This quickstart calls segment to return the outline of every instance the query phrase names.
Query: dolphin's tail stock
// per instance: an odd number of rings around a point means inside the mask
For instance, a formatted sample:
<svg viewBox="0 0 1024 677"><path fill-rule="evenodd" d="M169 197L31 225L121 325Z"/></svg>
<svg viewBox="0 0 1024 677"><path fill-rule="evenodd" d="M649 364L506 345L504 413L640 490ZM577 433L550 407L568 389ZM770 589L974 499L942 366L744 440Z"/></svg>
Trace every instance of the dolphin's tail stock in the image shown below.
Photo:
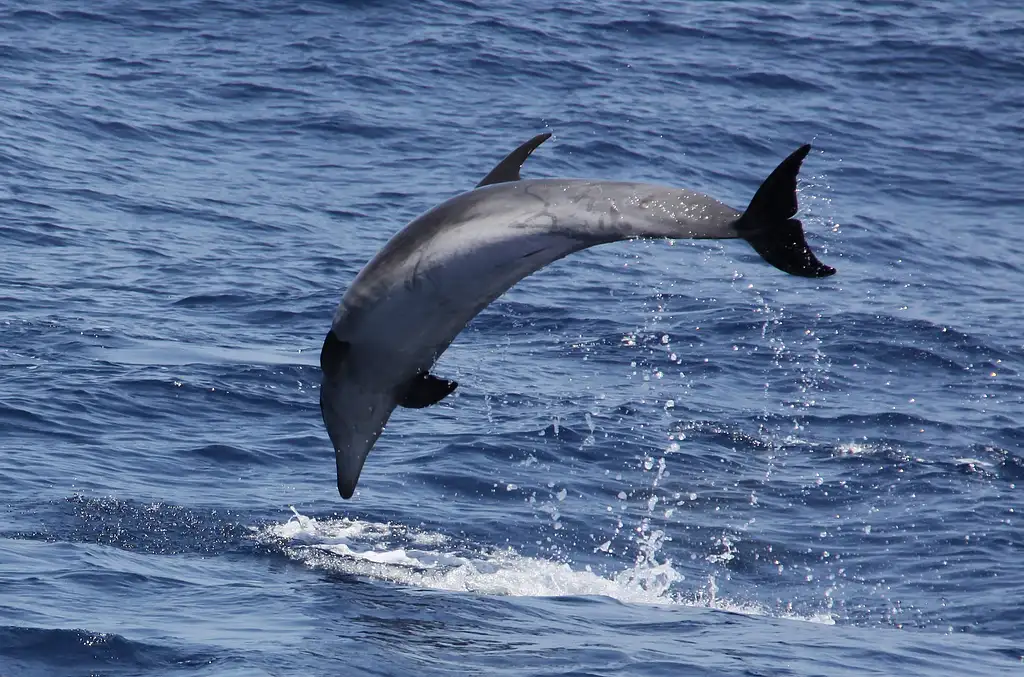
<svg viewBox="0 0 1024 677"><path fill-rule="evenodd" d="M802 162L812 147L807 143L783 160L760 186L745 211L735 223L736 230L768 263L789 274L813 278L827 277L835 273L835 269L820 262L810 249L805 239L801 221L793 218L798 210L796 191L796 179Z"/></svg>

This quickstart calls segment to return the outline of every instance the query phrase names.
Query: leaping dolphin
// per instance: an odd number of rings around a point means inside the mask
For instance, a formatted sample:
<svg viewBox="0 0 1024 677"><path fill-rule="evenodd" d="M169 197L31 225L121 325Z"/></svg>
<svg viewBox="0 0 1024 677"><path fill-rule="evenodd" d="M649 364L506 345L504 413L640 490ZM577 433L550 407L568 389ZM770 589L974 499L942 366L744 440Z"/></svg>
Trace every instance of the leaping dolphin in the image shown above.
<svg viewBox="0 0 1024 677"><path fill-rule="evenodd" d="M366 458L396 406L420 408L436 404L455 390L458 383L430 374L431 367L474 316L523 278L565 256L596 245L638 238L745 239L769 264L796 276L816 278L835 274L835 269L820 262L808 247L797 214L796 177L811 145L801 146L778 165L758 189L743 213L706 195L688 190L640 183L569 179L520 179L522 162L551 134L541 134L514 150L474 189L451 198L415 219L397 234L362 269L340 301L320 354L322 377L320 401L323 420L335 451L338 491L345 500L352 496Z"/></svg>

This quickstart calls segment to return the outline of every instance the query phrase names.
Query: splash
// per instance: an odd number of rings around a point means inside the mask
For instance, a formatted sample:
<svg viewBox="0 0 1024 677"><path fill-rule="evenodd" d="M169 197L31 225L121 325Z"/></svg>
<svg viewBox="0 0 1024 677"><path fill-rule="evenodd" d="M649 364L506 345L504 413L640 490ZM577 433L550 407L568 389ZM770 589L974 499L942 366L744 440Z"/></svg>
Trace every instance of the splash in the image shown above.
<svg viewBox="0 0 1024 677"><path fill-rule="evenodd" d="M280 548L286 556L313 569L370 578L404 586L460 593L509 596L604 596L624 603L709 608L750 615L770 615L831 624L832 618L825 616L805 617L774 613L757 604L735 602L719 597L712 577L705 589L686 594L674 589L682 577L669 562L654 562L652 558L639 557L634 566L604 577L587 566L579 571L569 564L521 555L514 548L490 548L456 543L445 535L387 523L377 523L348 518L320 519L303 515L292 507L293 515L285 522L254 529L255 538L266 545Z"/></svg>

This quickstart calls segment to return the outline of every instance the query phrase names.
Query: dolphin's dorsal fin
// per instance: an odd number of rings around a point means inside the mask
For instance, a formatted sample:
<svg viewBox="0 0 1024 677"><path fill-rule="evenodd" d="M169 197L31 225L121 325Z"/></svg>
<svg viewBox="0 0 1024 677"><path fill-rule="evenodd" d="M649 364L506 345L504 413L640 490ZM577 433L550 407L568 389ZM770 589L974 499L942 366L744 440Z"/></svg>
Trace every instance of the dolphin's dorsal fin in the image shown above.
<svg viewBox="0 0 1024 677"><path fill-rule="evenodd" d="M523 164L535 149L550 137L552 133L542 133L532 138L518 147L508 155L482 180L477 184L477 188L498 183L520 181L520 170Z"/></svg>
<svg viewBox="0 0 1024 677"><path fill-rule="evenodd" d="M407 408L422 408L430 406L439 402L453 392L459 384L455 381L440 378L426 372L422 372L410 381L405 392L401 396L398 402L399 406Z"/></svg>

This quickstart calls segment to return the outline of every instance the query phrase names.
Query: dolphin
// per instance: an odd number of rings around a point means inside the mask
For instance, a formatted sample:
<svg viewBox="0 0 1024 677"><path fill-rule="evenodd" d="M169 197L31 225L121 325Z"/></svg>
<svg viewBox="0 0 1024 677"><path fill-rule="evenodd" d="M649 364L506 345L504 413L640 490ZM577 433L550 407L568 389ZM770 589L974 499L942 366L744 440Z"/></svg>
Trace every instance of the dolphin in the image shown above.
<svg viewBox="0 0 1024 677"><path fill-rule="evenodd" d="M501 161L474 189L455 196L419 216L389 240L358 274L342 298L322 346L320 403L323 421L335 451L338 491L343 499L351 498L368 455L396 407L421 408L436 404L457 389L457 382L431 374L432 366L472 318L521 279L570 254L596 245L641 238L744 239L770 264L787 273L812 279L833 275L836 269L821 263L807 245L797 213L796 183L798 171L811 146L803 145L782 161L760 186L743 212L706 195L684 189L642 183L572 179L520 179L520 166L551 134L541 134L527 141Z"/></svg>

